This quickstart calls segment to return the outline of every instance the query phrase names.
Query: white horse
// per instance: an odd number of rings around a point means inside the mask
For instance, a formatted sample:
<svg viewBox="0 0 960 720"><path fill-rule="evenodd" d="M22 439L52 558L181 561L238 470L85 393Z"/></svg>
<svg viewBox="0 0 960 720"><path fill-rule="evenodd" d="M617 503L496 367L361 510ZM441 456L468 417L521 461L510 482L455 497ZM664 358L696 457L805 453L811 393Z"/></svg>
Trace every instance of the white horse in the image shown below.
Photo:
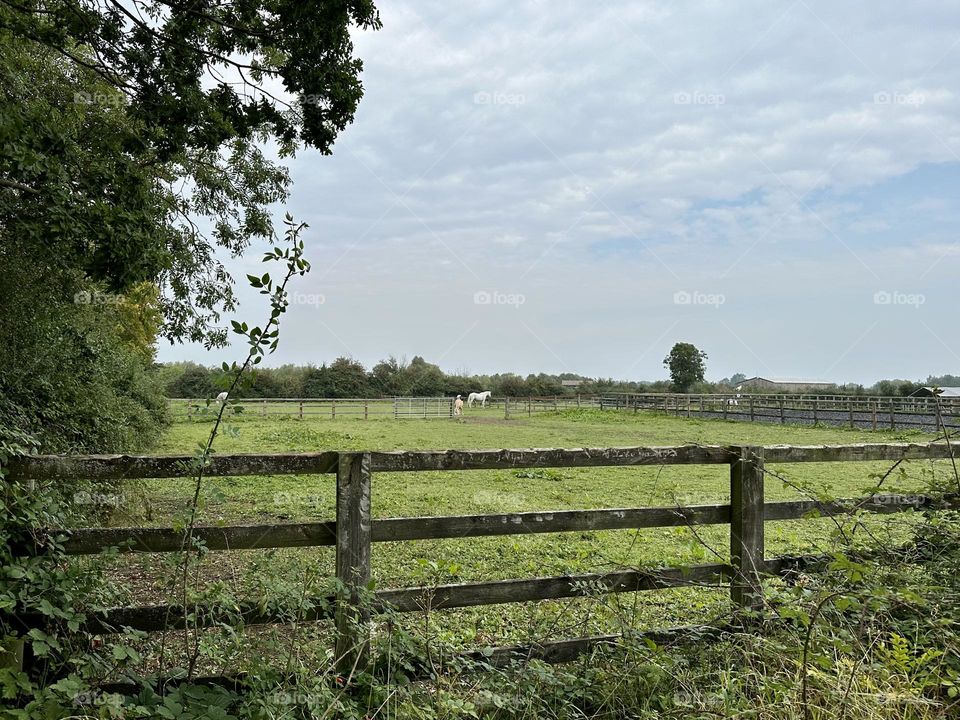
<svg viewBox="0 0 960 720"><path fill-rule="evenodd" d="M473 392L469 393L467 401L468 406L472 408L474 401L478 401L481 403L481 407L485 407L485 404L492 394L492 391L478 392L480 393Z"/></svg>
<svg viewBox="0 0 960 720"><path fill-rule="evenodd" d="M454 402L454 416L461 416L463 408L463 401L461 395L458 394Z"/></svg>
<svg viewBox="0 0 960 720"><path fill-rule="evenodd" d="M738 386L736 389L736 394L735 398L730 399L727 401L728 405L734 406L738 406L741 395L740 391L742 390L742 386Z"/></svg>

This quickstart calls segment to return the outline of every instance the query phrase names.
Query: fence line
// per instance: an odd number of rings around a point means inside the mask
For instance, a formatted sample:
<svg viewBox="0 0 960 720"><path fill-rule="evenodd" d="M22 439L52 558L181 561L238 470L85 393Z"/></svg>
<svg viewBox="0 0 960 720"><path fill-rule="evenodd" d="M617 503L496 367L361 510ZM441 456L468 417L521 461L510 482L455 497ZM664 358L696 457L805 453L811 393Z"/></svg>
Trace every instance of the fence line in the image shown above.
<svg viewBox="0 0 960 720"><path fill-rule="evenodd" d="M584 584L612 593L649 591L698 583L716 586L729 582L732 603L739 608L756 608L761 596L761 576L783 573L812 558L765 558L764 525L766 521L804 519L815 513L822 515L863 511L893 513L920 508L934 510L960 507L958 496L880 495L826 502L812 500L764 502L764 480L766 463L835 462L953 458L948 442L863 444L832 446L700 446L519 450L348 452L215 456L206 474L243 476L336 473L336 519L322 522L196 528L194 536L211 550L233 551L242 549L336 545L336 576L343 591L337 597L319 598L307 620L334 619L338 662L348 669L366 658L368 639L363 634L369 614L389 607L399 612L545 600L582 596ZM383 590L376 593L372 607L358 599L371 576L371 544L377 542L598 530L708 525L730 524L730 562L644 572L633 570ZM373 519L371 511L373 473L559 467L703 465L728 465L730 474L730 503L687 507L653 507L405 518ZM8 470L9 482L87 478L94 481L190 476L190 458L118 455L74 457L40 456L13 459ZM126 527L62 530L69 555L91 554L114 546L126 552L171 552L181 549L185 533L171 529ZM86 631L107 634L125 627L147 631L184 627L182 607L156 605L109 609L89 615ZM238 608L247 625L284 622L283 614L251 603ZM237 614L200 606L195 614L197 626L211 626ZM42 617L20 616L22 627L42 626ZM591 646L589 637L565 641L569 648ZM14 548L19 554L32 555L32 548Z"/></svg>
<svg viewBox="0 0 960 720"><path fill-rule="evenodd" d="M241 398L229 401L233 412L242 417L289 417L301 419L376 418L411 419L454 418L454 396L409 397L398 396L378 398ZM600 407L600 397L582 395L570 396L551 396L508 397L492 398L487 401L485 408L502 411L505 417L531 415L535 413L585 407ZM175 419L202 418L209 401L204 399L170 398L168 404ZM473 408L465 407L465 415L480 411L481 407L475 404ZM215 401L208 404L216 408Z"/></svg>
<svg viewBox="0 0 960 720"><path fill-rule="evenodd" d="M602 395L568 395L490 398L485 408L501 411L506 419L519 419L539 413L581 408L657 411L677 416L769 423L811 425L823 424L875 430L919 429L931 431L960 429L960 398L930 398L832 395L723 393L715 394L618 393ZM391 397L387 398L244 398L230 401L235 413L243 417L291 417L301 419L328 419L349 418L438 419L454 417L454 397ZM174 418L203 418L207 400L169 399ZM483 411L475 406L464 410L467 416Z"/></svg>
<svg viewBox="0 0 960 720"><path fill-rule="evenodd" d="M945 398L772 394L733 394L624 393L603 395L599 400L600 407L607 409L658 411L679 416L784 424L825 424L864 429L918 429L931 431L960 429L960 398Z"/></svg>

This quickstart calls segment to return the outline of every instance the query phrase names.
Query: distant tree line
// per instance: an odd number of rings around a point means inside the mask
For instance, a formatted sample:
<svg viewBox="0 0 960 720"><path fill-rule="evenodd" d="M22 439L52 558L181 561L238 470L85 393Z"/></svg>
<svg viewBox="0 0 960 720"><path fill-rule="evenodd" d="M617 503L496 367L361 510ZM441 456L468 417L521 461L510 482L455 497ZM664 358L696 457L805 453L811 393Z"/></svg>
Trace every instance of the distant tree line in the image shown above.
<svg viewBox="0 0 960 720"><path fill-rule="evenodd" d="M948 375L938 376L928 376L925 381L917 381L901 379L882 380L868 387L861 385L853 384L843 385L839 391L845 394L862 395L897 396L911 396L924 387L960 387L960 376Z"/></svg>
<svg viewBox="0 0 960 720"><path fill-rule="evenodd" d="M670 380L630 381L607 378L591 378L573 373L520 375L515 373L477 374L448 373L418 355L408 362L391 356L368 369L355 359L343 357L319 366L284 365L279 367L258 369L250 387L239 393L236 397L320 398L370 398L400 396L451 396L490 389L496 397L512 397L596 394L619 392L672 392L676 389ZM222 388L223 371L218 367L208 367L192 362L162 364L155 366L156 377L166 397L191 398L215 397ZM857 395L882 395L907 396L924 386L960 386L960 376L929 377L925 382L902 380L882 380L869 387L851 384L841 386L830 392ZM696 393L731 392L744 380L744 374L740 373L716 382L698 381L690 384L688 391ZM563 386L563 380L579 380L579 387Z"/></svg>
<svg viewBox="0 0 960 720"><path fill-rule="evenodd" d="M490 389L495 396L515 397L590 394L609 392L665 392L669 390L669 381L648 383L586 377L571 373L555 375L542 373L523 376L513 373L468 375L450 374L418 355L408 362L391 356L368 369L358 361L344 357L320 366L285 365L280 367L258 369L251 386L237 397L294 397L369 398L399 396L451 396ZM221 389L222 370L193 363L173 363L157 366L157 372L167 397L204 398L215 396ZM580 387L563 387L563 380L580 380Z"/></svg>

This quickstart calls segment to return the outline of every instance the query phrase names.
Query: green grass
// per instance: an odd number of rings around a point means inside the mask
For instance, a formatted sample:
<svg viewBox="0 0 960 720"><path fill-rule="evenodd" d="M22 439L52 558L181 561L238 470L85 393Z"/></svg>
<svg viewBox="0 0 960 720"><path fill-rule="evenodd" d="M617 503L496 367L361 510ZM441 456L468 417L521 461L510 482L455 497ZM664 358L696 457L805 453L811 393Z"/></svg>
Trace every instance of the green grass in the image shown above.
<svg viewBox="0 0 960 720"><path fill-rule="evenodd" d="M828 444L930 439L929 434L763 425L591 410L541 414L504 421L501 410L472 410L464 420L313 419L242 417L217 442L218 453L295 452L330 450L458 449L706 444ZM729 470L725 465L617 468L559 468L550 470L395 473L374 473L373 512L375 517L454 515L492 512L679 505L725 502L728 498ZM682 565L726 559L728 550L727 527L689 528L568 533L374 544L373 572L378 588L591 572L623 567ZM334 477L316 476L210 478L203 485L202 524L268 523L331 519L334 513ZM620 605L601 611L576 601L480 608L443 613L434 620L435 629L466 645L614 630ZM827 463L771 466L766 485L767 500L802 497L795 484L814 494L838 497L860 495L876 482L870 475L887 470L889 463ZM725 595L721 590L687 589L622 596L634 618L656 626L701 620L721 610ZM137 522L168 527L192 493L189 479L141 482L127 500ZM767 524L767 554L821 552L833 548L833 523L824 519ZM159 556L126 557L115 572L137 580L133 598L141 602L161 600L164 573ZM269 566L289 579L317 567L332 575L332 548L278 550L269 555ZM205 562L203 581L223 580L234 585L265 551L212 553ZM171 454L192 454L210 431L208 421L174 422L158 451ZM925 487L932 472L947 472L941 463L907 462L884 489L909 491ZM871 521L868 529L902 538L909 517L889 516ZM119 513L112 524L128 525L135 519Z"/></svg>

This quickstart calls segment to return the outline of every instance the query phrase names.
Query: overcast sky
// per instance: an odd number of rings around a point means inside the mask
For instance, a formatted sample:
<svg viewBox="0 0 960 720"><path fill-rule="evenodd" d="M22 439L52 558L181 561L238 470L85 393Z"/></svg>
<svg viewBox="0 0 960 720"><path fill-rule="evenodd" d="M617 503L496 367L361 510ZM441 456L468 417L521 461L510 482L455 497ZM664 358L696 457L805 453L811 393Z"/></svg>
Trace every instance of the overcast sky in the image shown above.
<svg viewBox="0 0 960 720"><path fill-rule="evenodd" d="M294 186L289 211L311 225L306 236L313 272L297 281L272 364L328 362L344 354L370 365L384 357L421 355L450 371L572 372L629 379L664 378L663 359L675 341L689 341L708 352L708 379L743 373L859 382L960 372L960 337L956 323L960 216L960 3L874 1L869 3L740 1L706 2L484 2L456 4L418 0L380 3L384 29L356 36L366 90L354 123L339 139L331 158L304 151L290 165ZM243 347L208 353L198 346L161 345L159 360L242 360ZM260 296L243 291L242 319L264 315ZM229 266L239 279L248 267L262 271L257 250Z"/></svg>

